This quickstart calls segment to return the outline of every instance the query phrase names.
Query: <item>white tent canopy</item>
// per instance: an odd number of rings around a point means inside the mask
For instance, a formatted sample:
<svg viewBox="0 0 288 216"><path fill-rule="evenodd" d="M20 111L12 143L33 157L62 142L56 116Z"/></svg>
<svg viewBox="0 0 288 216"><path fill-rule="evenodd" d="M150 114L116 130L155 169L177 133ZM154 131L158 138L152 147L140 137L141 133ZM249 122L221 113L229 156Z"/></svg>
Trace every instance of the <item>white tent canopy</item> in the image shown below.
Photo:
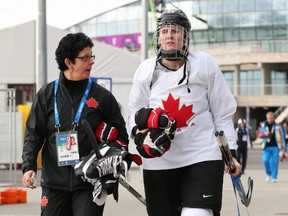
<svg viewBox="0 0 288 216"><path fill-rule="evenodd" d="M32 21L14 27L5 29L0 31L0 39L2 43L0 55L0 63L1 67L0 72L0 88L7 88L7 84L35 84L36 82L37 59L36 40L36 21ZM90 77L105 77L112 78L112 92L122 107L122 112L125 119L128 115L127 111L128 97L131 88L133 76L136 69L140 63L140 58L139 54L132 53L128 51L95 41L94 42L93 52L96 57L92 72ZM47 26L47 81L50 82L58 78L59 72L55 58L55 51L61 38L70 32L59 29L53 27Z"/></svg>
<svg viewBox="0 0 288 216"><path fill-rule="evenodd" d="M32 21L27 23L0 31L0 39L2 42L2 46L0 56L1 71L0 84L7 84L11 83L16 84L26 84L35 83L37 58L36 41L36 21ZM91 76L96 77L111 77L113 81L117 82L120 81L131 82L135 71L140 62L140 56L137 54L105 44L95 41L93 51L96 56L95 62ZM55 59L55 50L61 38L70 32L59 29L53 27L47 26L47 80L49 82L57 78L59 73Z"/></svg>

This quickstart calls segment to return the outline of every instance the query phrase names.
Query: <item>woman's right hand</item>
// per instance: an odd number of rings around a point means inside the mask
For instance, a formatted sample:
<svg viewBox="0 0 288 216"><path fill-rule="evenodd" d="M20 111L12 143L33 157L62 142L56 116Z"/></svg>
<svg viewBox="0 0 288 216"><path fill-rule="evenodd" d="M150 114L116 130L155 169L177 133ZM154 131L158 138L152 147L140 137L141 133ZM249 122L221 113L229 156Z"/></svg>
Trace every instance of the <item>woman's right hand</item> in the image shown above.
<svg viewBox="0 0 288 216"><path fill-rule="evenodd" d="M25 187L33 189L36 188L36 173L32 170L28 170L30 171L25 172L22 178L22 182Z"/></svg>

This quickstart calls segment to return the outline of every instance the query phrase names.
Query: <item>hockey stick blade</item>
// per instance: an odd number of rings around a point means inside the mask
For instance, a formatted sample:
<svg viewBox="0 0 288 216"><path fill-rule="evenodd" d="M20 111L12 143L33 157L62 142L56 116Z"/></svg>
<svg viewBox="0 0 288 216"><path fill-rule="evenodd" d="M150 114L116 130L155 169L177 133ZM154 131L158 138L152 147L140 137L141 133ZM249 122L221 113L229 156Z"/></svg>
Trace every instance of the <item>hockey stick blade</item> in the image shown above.
<svg viewBox="0 0 288 216"><path fill-rule="evenodd" d="M95 153L97 157L97 159L99 159L103 157L100 152L99 145L97 140L89 123L86 119L82 119L82 124L92 146ZM125 188L136 198L142 203L146 206L146 202L144 198L126 181L124 176L121 174L120 173L119 179L119 183Z"/></svg>
<svg viewBox="0 0 288 216"><path fill-rule="evenodd" d="M252 180L250 176L248 179L248 183L247 181L248 189L246 194L245 191L241 181L240 176L236 176L236 177L231 176L233 182L237 191L242 203L244 206L248 207L251 201L253 188L253 178Z"/></svg>

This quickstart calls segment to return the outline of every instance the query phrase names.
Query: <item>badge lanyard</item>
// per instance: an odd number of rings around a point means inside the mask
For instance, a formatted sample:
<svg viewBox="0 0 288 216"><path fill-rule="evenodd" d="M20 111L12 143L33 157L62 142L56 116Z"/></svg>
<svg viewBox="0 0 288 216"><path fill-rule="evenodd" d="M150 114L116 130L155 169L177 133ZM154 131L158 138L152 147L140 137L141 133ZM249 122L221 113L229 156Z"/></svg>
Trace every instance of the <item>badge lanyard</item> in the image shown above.
<svg viewBox="0 0 288 216"><path fill-rule="evenodd" d="M92 80L89 77L88 83L85 90L78 108L77 112L75 116L74 122L72 123L73 127L72 131L74 131L79 122L80 118L82 112L87 98L91 87ZM57 128L58 134L60 130L59 129L61 125L60 126L60 121L59 114L57 106L57 93L59 81L59 79L57 79L56 81L55 79L54 92L54 106L55 124L55 128Z"/></svg>
<svg viewBox="0 0 288 216"><path fill-rule="evenodd" d="M89 78L87 85L81 100L75 116L74 120L72 124L72 130L64 132L60 132L60 126L59 112L57 108L57 91L59 83L59 79L55 80L54 93L54 104L55 126L57 130L55 137L56 138L57 154L58 166L66 166L71 165L73 166L79 162L79 147L77 131L75 131L75 129L78 124L86 101L91 87L92 80Z"/></svg>

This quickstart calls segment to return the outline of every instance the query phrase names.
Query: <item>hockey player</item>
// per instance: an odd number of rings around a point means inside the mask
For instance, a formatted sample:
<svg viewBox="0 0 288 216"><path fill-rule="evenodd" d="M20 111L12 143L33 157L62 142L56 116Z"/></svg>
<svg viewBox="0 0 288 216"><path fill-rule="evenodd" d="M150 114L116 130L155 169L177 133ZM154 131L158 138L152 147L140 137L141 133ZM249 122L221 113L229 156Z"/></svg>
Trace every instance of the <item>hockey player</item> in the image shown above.
<svg viewBox="0 0 288 216"><path fill-rule="evenodd" d="M214 136L215 131L224 130L235 161L236 171L229 174L236 176L241 172L241 166L236 160L236 138L232 118L237 106L234 98L226 83L222 73L215 61L211 56L203 52L195 52L189 53L189 32L192 26L182 10L165 10L158 20L155 41L156 57L145 60L138 68L134 76L133 85L129 97L129 127L139 152L143 157L143 174L148 216L215 216L220 215L222 200L223 177L224 165L219 148Z"/></svg>

